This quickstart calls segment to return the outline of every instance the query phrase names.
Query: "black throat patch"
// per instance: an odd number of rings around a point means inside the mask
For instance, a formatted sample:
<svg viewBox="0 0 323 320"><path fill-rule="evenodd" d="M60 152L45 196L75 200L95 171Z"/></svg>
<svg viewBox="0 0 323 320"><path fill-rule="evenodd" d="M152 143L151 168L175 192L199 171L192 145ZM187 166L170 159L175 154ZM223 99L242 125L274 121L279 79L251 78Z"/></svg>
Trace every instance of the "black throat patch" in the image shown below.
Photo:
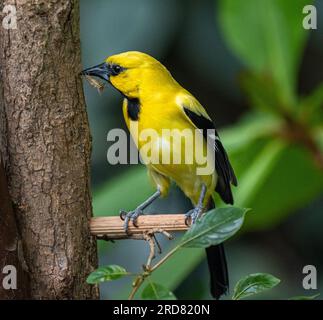
<svg viewBox="0 0 323 320"><path fill-rule="evenodd" d="M127 109L128 117L133 121L137 121L139 120L140 106L140 102L138 98L130 98L132 99L127 98Z"/></svg>

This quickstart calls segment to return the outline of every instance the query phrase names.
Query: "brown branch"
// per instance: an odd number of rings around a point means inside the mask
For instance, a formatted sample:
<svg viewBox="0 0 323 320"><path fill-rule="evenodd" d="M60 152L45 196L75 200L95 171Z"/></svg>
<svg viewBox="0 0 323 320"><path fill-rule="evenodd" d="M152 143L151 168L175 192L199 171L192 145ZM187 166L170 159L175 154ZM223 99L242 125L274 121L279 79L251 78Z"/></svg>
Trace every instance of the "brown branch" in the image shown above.
<svg viewBox="0 0 323 320"><path fill-rule="evenodd" d="M145 215L139 216L137 223L138 227L133 226L130 222L129 229L129 236L125 233L123 225L124 223L119 216L104 217L100 217L92 218L90 222L90 229L91 233L99 238L106 240L126 239L133 238L137 238L147 231L162 232L187 231L188 227L185 223L185 218L184 214L166 214L162 215Z"/></svg>

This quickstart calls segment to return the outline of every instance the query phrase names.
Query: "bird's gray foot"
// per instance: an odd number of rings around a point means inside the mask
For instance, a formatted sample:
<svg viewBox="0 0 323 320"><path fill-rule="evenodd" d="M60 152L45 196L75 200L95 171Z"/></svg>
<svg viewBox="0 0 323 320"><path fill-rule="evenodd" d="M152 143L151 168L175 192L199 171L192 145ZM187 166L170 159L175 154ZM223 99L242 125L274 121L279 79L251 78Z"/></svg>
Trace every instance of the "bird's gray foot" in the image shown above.
<svg viewBox="0 0 323 320"><path fill-rule="evenodd" d="M123 221L124 219L124 226L123 224L124 229L127 234L129 233L129 229L128 231L130 220L136 228L137 227L138 227L137 223L137 219L139 215L143 214L143 210L139 208L136 208L135 210L127 212L128 211L120 211L120 217Z"/></svg>
<svg viewBox="0 0 323 320"><path fill-rule="evenodd" d="M125 221L124 222L124 229L127 234L128 234L129 222L131 221L135 227L138 227L137 223L137 219L139 215L143 214L143 210L145 209L152 203L161 195L161 190L160 192L159 187L156 192L141 204L134 210L129 212L125 211L120 211L120 218Z"/></svg>
<svg viewBox="0 0 323 320"><path fill-rule="evenodd" d="M189 220L191 223L191 225L194 224L201 215L203 212L203 207L199 205L198 205L193 209L192 209L185 214L185 224L189 226Z"/></svg>

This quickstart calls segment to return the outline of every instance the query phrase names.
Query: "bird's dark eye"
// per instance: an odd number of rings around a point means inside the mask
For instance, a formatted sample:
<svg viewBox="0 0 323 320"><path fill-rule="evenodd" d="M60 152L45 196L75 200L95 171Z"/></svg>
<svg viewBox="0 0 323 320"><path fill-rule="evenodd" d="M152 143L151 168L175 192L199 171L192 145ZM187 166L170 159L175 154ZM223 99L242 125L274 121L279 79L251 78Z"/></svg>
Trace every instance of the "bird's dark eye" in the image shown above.
<svg viewBox="0 0 323 320"><path fill-rule="evenodd" d="M120 65L112 65L111 67L112 75L117 75L121 73L123 69Z"/></svg>

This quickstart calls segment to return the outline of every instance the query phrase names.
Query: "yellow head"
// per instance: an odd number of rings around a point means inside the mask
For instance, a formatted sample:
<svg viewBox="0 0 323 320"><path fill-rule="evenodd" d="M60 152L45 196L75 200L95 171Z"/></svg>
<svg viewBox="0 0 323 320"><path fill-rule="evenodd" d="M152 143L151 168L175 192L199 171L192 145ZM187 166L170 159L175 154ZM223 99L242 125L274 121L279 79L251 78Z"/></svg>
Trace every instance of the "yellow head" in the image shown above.
<svg viewBox="0 0 323 320"><path fill-rule="evenodd" d="M177 84L168 71L160 62L147 54L136 51L130 51L111 56L106 59L105 62L97 66L91 68L85 69L82 73L87 75L96 76L109 82L119 91L125 96L129 98L140 98L140 96L149 92L153 93L154 88L160 87Z"/></svg>

